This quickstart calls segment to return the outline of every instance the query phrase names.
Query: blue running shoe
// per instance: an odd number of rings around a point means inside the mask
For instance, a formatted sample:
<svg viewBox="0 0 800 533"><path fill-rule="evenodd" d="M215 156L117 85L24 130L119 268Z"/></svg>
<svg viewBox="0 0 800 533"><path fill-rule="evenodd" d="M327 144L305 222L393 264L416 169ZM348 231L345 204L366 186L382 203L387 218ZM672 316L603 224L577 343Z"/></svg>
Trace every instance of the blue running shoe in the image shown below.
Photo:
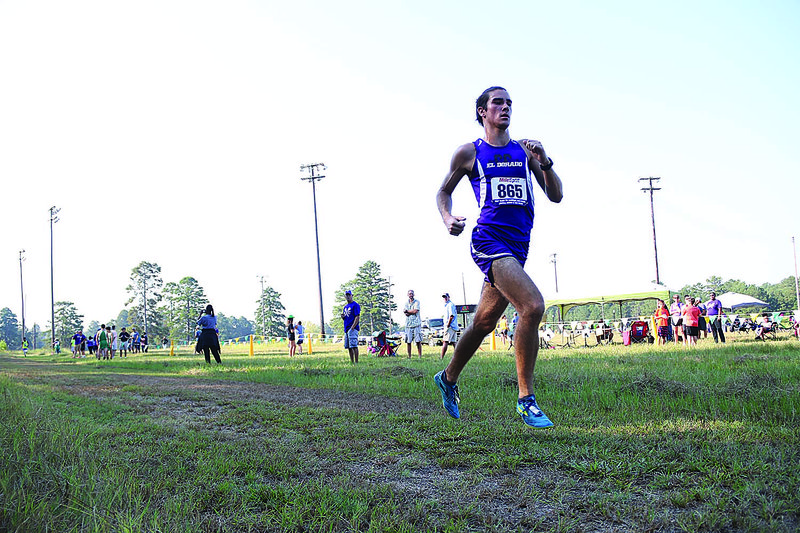
<svg viewBox="0 0 800 533"><path fill-rule="evenodd" d="M443 406L448 414L452 417L458 419L460 418L458 403L460 401L457 384L449 385L444 380L444 369L434 376L434 380L442 395Z"/></svg>
<svg viewBox="0 0 800 533"><path fill-rule="evenodd" d="M536 401L534 393L518 400L516 409L526 424L536 428L544 428L551 427L554 425L548 417L543 412L539 407Z"/></svg>

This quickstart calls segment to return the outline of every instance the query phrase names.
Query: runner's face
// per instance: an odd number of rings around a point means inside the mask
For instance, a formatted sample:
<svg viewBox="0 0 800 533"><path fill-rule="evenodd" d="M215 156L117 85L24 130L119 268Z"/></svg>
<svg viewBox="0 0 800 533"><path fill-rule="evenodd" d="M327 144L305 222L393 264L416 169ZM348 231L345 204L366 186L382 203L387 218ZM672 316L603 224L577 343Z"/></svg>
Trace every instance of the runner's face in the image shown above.
<svg viewBox="0 0 800 533"><path fill-rule="evenodd" d="M510 124L511 110L511 106L512 102L507 91L503 90L496 90L491 93L485 109L483 109L483 116L484 124L490 124L503 129L508 128Z"/></svg>
<svg viewBox="0 0 800 533"><path fill-rule="evenodd" d="M414 291L409 291L408 293L408 297L410 301L413 301L414 299Z"/></svg>

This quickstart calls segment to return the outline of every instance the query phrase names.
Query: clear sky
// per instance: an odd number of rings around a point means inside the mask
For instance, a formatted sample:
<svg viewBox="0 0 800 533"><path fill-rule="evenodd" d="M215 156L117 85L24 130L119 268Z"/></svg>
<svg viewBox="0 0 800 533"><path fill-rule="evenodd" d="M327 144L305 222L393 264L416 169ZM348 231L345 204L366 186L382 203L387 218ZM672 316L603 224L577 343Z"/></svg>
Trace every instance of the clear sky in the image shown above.
<svg viewBox="0 0 800 533"><path fill-rule="evenodd" d="M797 1L703 2L499 2L147 1L139 2L0 0L0 173L3 193L0 250L0 304L20 315L19 250L25 251L26 325L48 326L50 311L49 206L62 208L54 229L55 299L73 301L87 322L113 319L124 306L131 269L143 260L159 263L165 282L195 276L219 313L253 318L262 275L281 295L288 312L305 321L319 322L311 188L298 168L303 163L325 162L329 169L317 188L325 315L331 318L334 291L370 259L380 263L401 308L407 288L415 288L424 316L440 316L442 291L452 293L457 303L477 303L482 276L469 258L468 235L478 210L466 180L454 194L454 213L468 217L468 230L459 238L448 236L435 206L435 195L456 147L483 135L474 118L474 100L488 85L503 85L514 100L511 137L541 139L564 183L564 202L552 205L539 193L528 270L546 298L646 288L655 277L649 200L637 178L661 176L655 204L661 280L673 289L715 275L753 283L776 282L794 273L791 236L799 237L800 145L800 5ZM559 294L555 290L552 253L557 253Z"/></svg>

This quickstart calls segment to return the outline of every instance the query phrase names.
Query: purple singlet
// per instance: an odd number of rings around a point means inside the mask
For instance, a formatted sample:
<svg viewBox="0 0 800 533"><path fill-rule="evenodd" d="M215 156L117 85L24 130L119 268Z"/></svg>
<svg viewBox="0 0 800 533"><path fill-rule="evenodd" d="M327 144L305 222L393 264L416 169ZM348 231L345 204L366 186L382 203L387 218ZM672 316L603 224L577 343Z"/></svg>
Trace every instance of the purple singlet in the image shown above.
<svg viewBox="0 0 800 533"><path fill-rule="evenodd" d="M489 227L498 235L514 241L529 241L534 215L533 190L526 153L517 141L512 140L504 147L494 147L481 138L473 143L476 150L476 159L469 178L480 208L480 214L477 221L477 227Z"/></svg>

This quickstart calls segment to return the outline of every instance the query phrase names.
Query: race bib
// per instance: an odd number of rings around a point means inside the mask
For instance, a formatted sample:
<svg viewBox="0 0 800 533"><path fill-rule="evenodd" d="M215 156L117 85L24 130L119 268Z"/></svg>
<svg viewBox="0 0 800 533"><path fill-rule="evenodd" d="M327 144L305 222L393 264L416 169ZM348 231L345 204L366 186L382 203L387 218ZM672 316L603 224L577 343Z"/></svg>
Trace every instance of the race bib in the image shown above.
<svg viewBox="0 0 800 533"><path fill-rule="evenodd" d="M491 179L491 195L493 203L501 205L526 205L528 200L527 195L527 183L525 178L517 177L496 177Z"/></svg>

